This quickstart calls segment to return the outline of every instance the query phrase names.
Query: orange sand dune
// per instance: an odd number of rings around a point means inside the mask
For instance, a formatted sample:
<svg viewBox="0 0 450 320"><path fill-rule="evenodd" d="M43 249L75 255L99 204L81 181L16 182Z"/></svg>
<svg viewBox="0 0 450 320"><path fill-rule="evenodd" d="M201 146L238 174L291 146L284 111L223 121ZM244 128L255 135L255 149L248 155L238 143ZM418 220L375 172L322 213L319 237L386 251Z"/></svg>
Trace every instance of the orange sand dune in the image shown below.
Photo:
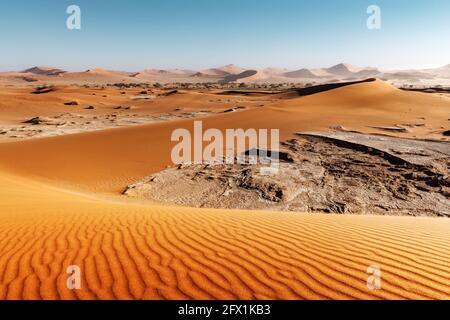
<svg viewBox="0 0 450 320"><path fill-rule="evenodd" d="M450 299L450 253L450 220L446 219L294 214L261 212L189 209L114 202L71 194L20 178L5 174L0 174L0 299L404 299ZM381 268L382 290L369 290L366 285L368 265L375 265ZM78 265L81 269L81 290L69 290L66 286L67 277L66 270L69 265Z"/></svg>

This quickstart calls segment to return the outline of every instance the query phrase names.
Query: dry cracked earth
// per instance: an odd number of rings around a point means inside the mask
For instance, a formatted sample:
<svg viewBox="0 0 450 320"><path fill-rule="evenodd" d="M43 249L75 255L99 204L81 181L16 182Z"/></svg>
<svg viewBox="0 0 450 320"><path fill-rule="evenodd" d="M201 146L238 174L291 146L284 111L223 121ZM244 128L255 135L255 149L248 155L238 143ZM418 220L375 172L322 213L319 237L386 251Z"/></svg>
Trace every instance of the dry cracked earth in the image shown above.
<svg viewBox="0 0 450 320"><path fill-rule="evenodd" d="M261 165L237 164L180 165L163 171L148 177L128 187L124 192L127 196L172 204L196 207L318 212L346 214L363 214L430 216L450 216L450 144L346 133L333 135L308 133L283 143L280 149L280 161L278 173L273 175L261 175Z"/></svg>

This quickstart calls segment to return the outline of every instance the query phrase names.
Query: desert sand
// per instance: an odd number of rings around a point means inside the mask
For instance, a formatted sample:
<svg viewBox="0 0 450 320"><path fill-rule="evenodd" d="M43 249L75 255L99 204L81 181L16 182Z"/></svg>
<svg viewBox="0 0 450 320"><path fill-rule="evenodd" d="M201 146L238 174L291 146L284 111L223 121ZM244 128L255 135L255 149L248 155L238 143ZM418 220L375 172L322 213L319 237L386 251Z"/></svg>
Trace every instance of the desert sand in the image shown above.
<svg viewBox="0 0 450 320"><path fill-rule="evenodd" d="M449 128L450 99L432 94L402 91L380 80L359 83L312 94L299 90L267 94L231 93L219 91L182 91L167 95L165 91L155 90L156 99L132 100L142 89L87 88L62 85L53 92L38 95L30 93L30 87L2 87L0 107L2 126L23 126L22 122L37 116L50 118L68 112L88 117L111 115L117 106L135 107L122 112L126 115L137 113L146 124L108 125L101 123L80 133L60 131L41 137L6 137L0 141L0 299L450 299L450 220L446 218L339 215L189 208L166 205L124 197L122 193L128 185L172 165L170 159L170 133L178 127L192 129L193 120L201 117L205 128L279 128L283 142L301 131L347 131L449 142L443 132ZM79 291L66 289L67 265L80 265L82 272L82 287ZM369 265L378 265L382 271L382 290L369 290L366 284ZM174 113L195 112L191 117L179 119ZM148 122L149 116L170 115ZM398 126L406 130L388 130ZM74 122L83 128L85 122ZM64 105L77 100L77 105ZM238 106L244 108L225 112Z"/></svg>
<svg viewBox="0 0 450 320"><path fill-rule="evenodd" d="M122 203L70 193L18 177L2 173L1 180L0 299L404 299L446 299L450 298L449 273L450 220L445 219L293 214L272 212L229 211L152 206L147 204ZM71 291L66 288L66 266L78 264L82 271L82 290ZM366 288L367 267L373 264L380 266L383 273L383 290L370 290Z"/></svg>

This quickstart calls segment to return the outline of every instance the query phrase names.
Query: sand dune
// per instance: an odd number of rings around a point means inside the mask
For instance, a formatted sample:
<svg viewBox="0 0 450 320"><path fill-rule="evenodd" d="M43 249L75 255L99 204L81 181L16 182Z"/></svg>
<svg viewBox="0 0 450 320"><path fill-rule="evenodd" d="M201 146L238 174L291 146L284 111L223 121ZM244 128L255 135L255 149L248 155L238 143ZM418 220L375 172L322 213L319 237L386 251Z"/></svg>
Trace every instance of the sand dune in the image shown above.
<svg viewBox="0 0 450 320"><path fill-rule="evenodd" d="M118 195L129 184L170 165L170 133L181 126L192 130L192 119L0 144L0 299L450 299L450 219L428 218L354 216L183 208L157 205L123 198ZM238 112L217 114L203 118L204 128L280 128L283 141L302 131L328 131L337 125L364 132L375 132L374 127L421 121L426 123L424 130L393 134L408 137L430 137L430 132L446 124L450 104L448 100L426 94L400 91L380 81L374 81L350 85L306 96L293 92L282 94L263 106ZM180 94L167 97L165 102L172 107L177 103L195 101L199 107L219 95ZM68 290L66 268L73 264L81 266L82 290ZM369 290L366 285L369 265L378 265L382 272L382 290ZM231 99L244 99L227 95Z"/></svg>
<svg viewBox="0 0 450 320"><path fill-rule="evenodd" d="M65 73L67 72L60 69L59 69L47 67L32 67L21 72L24 73L29 73L38 75L55 76L60 75Z"/></svg>
<svg viewBox="0 0 450 320"><path fill-rule="evenodd" d="M450 64L439 68L438 68L423 70L424 71L430 73L434 75L443 77L448 78L450 78Z"/></svg>
<svg viewBox="0 0 450 320"><path fill-rule="evenodd" d="M267 74L274 76L281 75L285 73L290 71L290 70L286 68L272 67L267 67L269 68L264 68L262 71Z"/></svg>
<svg viewBox="0 0 450 320"><path fill-rule="evenodd" d="M117 71L109 70L102 68L94 68L86 71L87 74L108 77L128 76L132 75L132 73L123 71Z"/></svg>
<svg viewBox="0 0 450 320"><path fill-rule="evenodd" d="M330 74L335 76L346 77L352 76L355 73L362 71L364 69L348 64L342 63L336 65L329 68L324 69L324 71L328 72Z"/></svg>
<svg viewBox="0 0 450 320"><path fill-rule="evenodd" d="M450 299L450 257L448 253L450 242L450 220L422 218L410 218L292 214L236 211L187 209L115 202L71 194L13 176L1 174L0 215L0 299L430 299ZM66 288L66 267L73 264L80 265L82 273L82 290L71 291ZM367 266L377 264L382 269L382 290L367 290ZM21 201L26 194L27 201Z"/></svg>
<svg viewBox="0 0 450 320"><path fill-rule="evenodd" d="M220 70L229 74L238 74L246 70L236 65L232 64L227 64L229 65L222 66L215 69Z"/></svg>
<svg viewBox="0 0 450 320"><path fill-rule="evenodd" d="M223 82L234 82L241 81L239 82L250 81L254 81L251 79L257 79L261 77L262 76L264 76L256 70L246 70L241 73L237 74L232 74L225 77L222 81Z"/></svg>
<svg viewBox="0 0 450 320"><path fill-rule="evenodd" d="M302 68L302 69L294 71L287 72L283 74L285 77L292 78L308 78L312 79L313 78L317 78L318 76L309 70L305 68Z"/></svg>
<svg viewBox="0 0 450 320"><path fill-rule="evenodd" d="M238 74L244 71L241 67L231 64L224 66L202 70L201 69L200 73L211 76L225 77L225 76Z"/></svg>

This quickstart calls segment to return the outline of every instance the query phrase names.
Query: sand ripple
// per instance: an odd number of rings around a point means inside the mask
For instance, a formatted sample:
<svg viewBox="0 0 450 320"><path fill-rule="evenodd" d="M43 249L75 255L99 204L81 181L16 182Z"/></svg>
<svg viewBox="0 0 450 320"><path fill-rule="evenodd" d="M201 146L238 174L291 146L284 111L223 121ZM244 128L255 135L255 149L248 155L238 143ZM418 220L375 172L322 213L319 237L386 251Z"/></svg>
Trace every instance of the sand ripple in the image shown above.
<svg viewBox="0 0 450 320"><path fill-rule="evenodd" d="M0 299L450 299L450 219L324 215L316 214L257 212L163 207L87 198L2 174L0 181ZM82 290L69 290L66 286L66 267L73 264L81 266ZM369 290L366 285L368 265L377 264L382 269L382 290ZM24 195L28 201L20 201Z"/></svg>

